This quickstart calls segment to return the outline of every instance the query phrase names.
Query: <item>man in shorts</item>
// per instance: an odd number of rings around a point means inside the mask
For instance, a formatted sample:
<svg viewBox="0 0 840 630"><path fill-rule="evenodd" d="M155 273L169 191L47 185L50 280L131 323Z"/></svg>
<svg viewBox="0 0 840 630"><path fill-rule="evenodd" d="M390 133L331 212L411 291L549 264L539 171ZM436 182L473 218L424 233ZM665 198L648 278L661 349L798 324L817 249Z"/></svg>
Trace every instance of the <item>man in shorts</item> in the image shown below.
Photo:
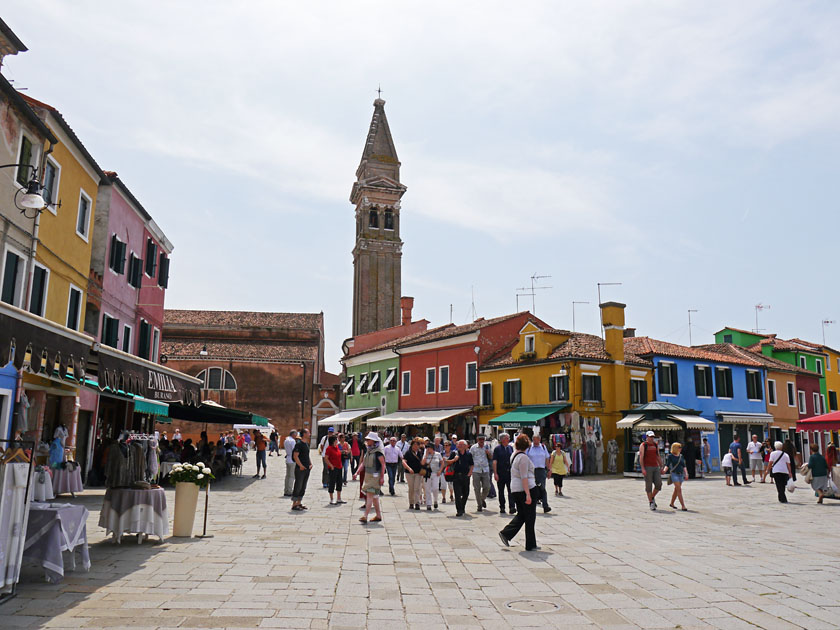
<svg viewBox="0 0 840 630"><path fill-rule="evenodd" d="M755 476L757 471L761 477L764 467L762 443L758 441L757 435L752 435L752 439L750 443L748 443L746 449L749 456L749 463L752 476L752 482L756 481Z"/></svg>
<svg viewBox="0 0 840 630"><path fill-rule="evenodd" d="M661 473L662 463L660 456L655 434L652 430L646 433L646 440L640 445L639 452L639 460L641 469L644 475L645 483L645 489L649 502L650 509L654 512L657 508L655 500L655 496L660 492L662 485Z"/></svg>

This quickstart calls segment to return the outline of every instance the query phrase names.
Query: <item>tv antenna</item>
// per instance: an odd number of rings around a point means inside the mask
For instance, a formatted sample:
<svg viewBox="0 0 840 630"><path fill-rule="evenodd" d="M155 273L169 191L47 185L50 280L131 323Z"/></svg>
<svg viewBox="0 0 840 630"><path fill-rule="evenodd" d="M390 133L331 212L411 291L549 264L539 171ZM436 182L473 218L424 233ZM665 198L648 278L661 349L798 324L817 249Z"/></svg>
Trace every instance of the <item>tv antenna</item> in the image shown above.
<svg viewBox="0 0 840 630"><path fill-rule="evenodd" d="M590 302L588 301L572 301L572 307L573 321L572 332L575 332L576 328L575 327L575 306L579 304L590 304Z"/></svg>
<svg viewBox="0 0 840 630"><path fill-rule="evenodd" d="M598 301L599 309L600 311L601 299L601 286L620 286L623 284L620 282L597 282L598 297ZM602 310L599 315L601 322L601 334L603 339L604 334L603 319L603 315Z"/></svg>
<svg viewBox="0 0 840 630"><path fill-rule="evenodd" d="M688 322L689 342L689 346L692 346L692 329L691 314L699 311L696 309L688 309Z"/></svg>
<svg viewBox="0 0 840 630"><path fill-rule="evenodd" d="M761 303L755 304L755 326L754 333L760 333L762 329L759 328L759 312L764 310L768 310L771 308L770 305L765 305Z"/></svg>
<svg viewBox="0 0 840 630"><path fill-rule="evenodd" d="M553 276L547 275L539 275L535 272L530 278L530 293L526 293L523 295L530 295L532 299L532 308L531 313L535 315L535 298L537 290L545 290L553 288L552 286L538 286L540 281L545 279L549 279ZM527 291L527 288L517 290Z"/></svg>

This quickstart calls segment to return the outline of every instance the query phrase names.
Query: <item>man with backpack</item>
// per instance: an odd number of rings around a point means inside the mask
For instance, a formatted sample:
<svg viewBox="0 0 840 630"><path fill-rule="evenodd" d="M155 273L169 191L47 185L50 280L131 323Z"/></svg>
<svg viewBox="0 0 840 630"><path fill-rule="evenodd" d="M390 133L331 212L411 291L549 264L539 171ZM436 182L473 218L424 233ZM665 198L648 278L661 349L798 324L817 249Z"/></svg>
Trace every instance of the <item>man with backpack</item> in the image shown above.
<svg viewBox="0 0 840 630"><path fill-rule="evenodd" d="M639 460L641 469L644 475L645 483L645 489L649 502L650 509L654 512L657 508L655 500L655 496L659 493L662 487L662 480L661 476L662 462L660 456L655 434L652 430L646 433L646 440L639 446Z"/></svg>

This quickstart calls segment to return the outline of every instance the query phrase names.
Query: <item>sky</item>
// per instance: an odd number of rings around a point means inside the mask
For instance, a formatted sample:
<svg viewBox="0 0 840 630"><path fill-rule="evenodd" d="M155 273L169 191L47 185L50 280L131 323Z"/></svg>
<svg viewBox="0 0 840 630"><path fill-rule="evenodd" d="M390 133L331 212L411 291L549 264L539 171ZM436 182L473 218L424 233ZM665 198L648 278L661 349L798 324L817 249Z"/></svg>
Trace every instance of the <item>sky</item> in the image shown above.
<svg viewBox="0 0 840 630"><path fill-rule="evenodd" d="M574 301L576 330L599 333L597 282L622 284L601 287L601 298L626 303L627 324L641 335L688 344L688 309L692 309L692 343L713 343L713 332L727 325L753 330L758 303L760 330L820 342L824 319L827 345L840 348L840 302L837 286L840 178L840 5L832 2L527 2L380 2L178 1L4 0L1 16L30 49L5 61L3 73L28 94L59 109L104 170L116 170L174 244L168 308L325 312L327 370L338 372L341 342L351 334L354 209L349 199L379 85L402 169L403 294L416 297L414 315L436 325L469 321L529 309L556 328L571 328ZM539 274L535 298L516 295Z"/></svg>

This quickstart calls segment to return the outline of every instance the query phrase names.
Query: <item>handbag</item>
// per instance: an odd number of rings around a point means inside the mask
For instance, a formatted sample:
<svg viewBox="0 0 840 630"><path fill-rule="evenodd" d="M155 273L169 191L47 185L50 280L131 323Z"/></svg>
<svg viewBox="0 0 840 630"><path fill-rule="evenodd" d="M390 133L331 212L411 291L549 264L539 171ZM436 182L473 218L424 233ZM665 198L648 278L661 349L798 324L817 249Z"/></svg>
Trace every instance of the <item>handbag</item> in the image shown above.
<svg viewBox="0 0 840 630"><path fill-rule="evenodd" d="M803 479L805 482L810 484L813 479L813 475L810 468L807 464L803 464L799 470L800 474L803 475Z"/></svg>

